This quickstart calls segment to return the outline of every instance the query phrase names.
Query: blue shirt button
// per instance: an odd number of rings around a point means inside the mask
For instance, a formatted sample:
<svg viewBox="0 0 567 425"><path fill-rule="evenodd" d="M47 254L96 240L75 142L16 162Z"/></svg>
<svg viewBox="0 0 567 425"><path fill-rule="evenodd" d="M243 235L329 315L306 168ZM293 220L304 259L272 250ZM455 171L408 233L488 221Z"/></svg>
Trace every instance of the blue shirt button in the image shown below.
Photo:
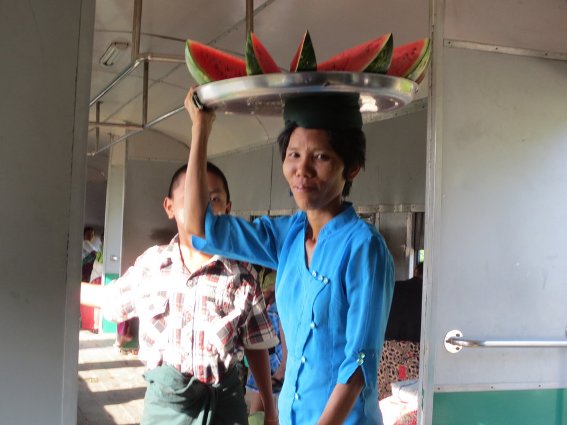
<svg viewBox="0 0 567 425"><path fill-rule="evenodd" d="M311 273L313 277L316 277L317 276L317 272L313 270Z"/></svg>
<svg viewBox="0 0 567 425"><path fill-rule="evenodd" d="M316 327L315 323L312 321L310 324L310 328L313 329Z"/></svg>
<svg viewBox="0 0 567 425"><path fill-rule="evenodd" d="M323 282L325 284L329 283L329 279L326 277L324 277Z"/></svg>
<svg viewBox="0 0 567 425"><path fill-rule="evenodd" d="M358 355L357 359L357 363L358 365L362 365L364 362L365 357L365 353L361 352Z"/></svg>
<svg viewBox="0 0 567 425"><path fill-rule="evenodd" d="M301 359L300 358L302 364L305 364L306 363L306 359L305 356L302 356Z"/></svg>
<svg viewBox="0 0 567 425"><path fill-rule="evenodd" d="M299 400L299 394L297 393L294 394L294 399L297 400Z"/></svg>

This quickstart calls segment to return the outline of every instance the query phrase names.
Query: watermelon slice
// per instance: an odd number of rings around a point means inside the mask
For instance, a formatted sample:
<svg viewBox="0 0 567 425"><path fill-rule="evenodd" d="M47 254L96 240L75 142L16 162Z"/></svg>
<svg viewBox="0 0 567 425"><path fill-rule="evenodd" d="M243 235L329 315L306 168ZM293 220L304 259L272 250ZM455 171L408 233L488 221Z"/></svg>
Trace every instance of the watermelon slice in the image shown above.
<svg viewBox="0 0 567 425"><path fill-rule="evenodd" d="M419 83L424 77L430 61L431 51L431 43L429 38L424 38L408 44L400 46L395 48L392 55L392 62L387 74L392 76L403 77L415 81Z"/></svg>
<svg viewBox="0 0 567 425"><path fill-rule="evenodd" d="M246 67L246 71L248 75L252 75L274 73L282 72L279 67L269 53L265 47L255 35L254 33L250 32L247 38L245 59Z"/></svg>
<svg viewBox="0 0 567 425"><path fill-rule="evenodd" d="M290 72L309 71L317 71L317 65L316 58L312 42L308 31L306 31L302 38L294 57L290 65Z"/></svg>
<svg viewBox="0 0 567 425"><path fill-rule="evenodd" d="M339 71L362 72L385 73L390 66L393 47L393 38L391 32L376 39L364 43L349 49L316 66L318 71Z"/></svg>
<svg viewBox="0 0 567 425"><path fill-rule="evenodd" d="M202 84L214 81L237 77L246 76L246 66L244 60L201 43L188 39L186 43L185 54L186 63L190 73L198 84Z"/></svg>

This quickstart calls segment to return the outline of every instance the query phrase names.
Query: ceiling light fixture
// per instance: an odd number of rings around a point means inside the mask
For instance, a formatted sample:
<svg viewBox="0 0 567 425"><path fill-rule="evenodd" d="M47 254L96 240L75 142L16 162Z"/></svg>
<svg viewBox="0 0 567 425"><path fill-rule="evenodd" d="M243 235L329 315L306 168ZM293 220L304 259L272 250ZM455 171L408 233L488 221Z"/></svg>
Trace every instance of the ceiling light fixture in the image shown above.
<svg viewBox="0 0 567 425"><path fill-rule="evenodd" d="M115 41L110 44L99 60L99 63L104 66L108 67L112 66L116 62L119 57L129 46L129 42L119 42Z"/></svg>

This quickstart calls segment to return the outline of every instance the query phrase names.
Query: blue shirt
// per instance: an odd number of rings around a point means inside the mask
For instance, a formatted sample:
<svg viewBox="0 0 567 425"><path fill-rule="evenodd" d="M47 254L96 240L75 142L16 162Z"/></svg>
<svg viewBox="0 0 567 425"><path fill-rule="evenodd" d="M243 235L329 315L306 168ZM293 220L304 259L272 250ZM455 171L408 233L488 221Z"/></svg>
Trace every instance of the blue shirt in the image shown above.
<svg viewBox="0 0 567 425"><path fill-rule="evenodd" d="M393 261L382 237L375 228L359 218L350 204L345 202L343 211L332 219L321 229L309 269L305 265L305 237L308 224L306 214L299 212L289 217L274 218L262 217L251 223L239 218L225 215L215 217L209 207L205 227L206 241L193 236L193 246L200 250L262 265L277 270L276 287L276 299L288 349L288 354L284 384L279 399L280 424L314 424L319 419L336 384L345 384L360 366L365 380L365 386L344 424L382 424L381 416L378 408L377 373L394 286Z"/></svg>

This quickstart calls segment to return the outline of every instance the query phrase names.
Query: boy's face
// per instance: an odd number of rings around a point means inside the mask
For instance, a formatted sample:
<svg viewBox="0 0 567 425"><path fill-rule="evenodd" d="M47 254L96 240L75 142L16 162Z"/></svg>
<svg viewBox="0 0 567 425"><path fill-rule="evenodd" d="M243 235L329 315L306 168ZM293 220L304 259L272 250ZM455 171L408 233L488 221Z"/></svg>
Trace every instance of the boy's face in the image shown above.
<svg viewBox="0 0 567 425"><path fill-rule="evenodd" d="M185 172L179 176L172 190L172 198L166 197L163 204L166 213L169 219L175 219L178 224L183 223L184 217L184 200L185 178ZM208 171L207 175L208 185L208 189L211 207L215 215L220 215L229 213L231 208L231 202L227 202L227 195L224 189L222 179Z"/></svg>
<svg viewBox="0 0 567 425"><path fill-rule="evenodd" d="M207 174L209 199L211 207L215 215L221 215L230 213L231 207L231 203L227 199L227 194L224 187L223 181L220 177L215 174L208 172Z"/></svg>

